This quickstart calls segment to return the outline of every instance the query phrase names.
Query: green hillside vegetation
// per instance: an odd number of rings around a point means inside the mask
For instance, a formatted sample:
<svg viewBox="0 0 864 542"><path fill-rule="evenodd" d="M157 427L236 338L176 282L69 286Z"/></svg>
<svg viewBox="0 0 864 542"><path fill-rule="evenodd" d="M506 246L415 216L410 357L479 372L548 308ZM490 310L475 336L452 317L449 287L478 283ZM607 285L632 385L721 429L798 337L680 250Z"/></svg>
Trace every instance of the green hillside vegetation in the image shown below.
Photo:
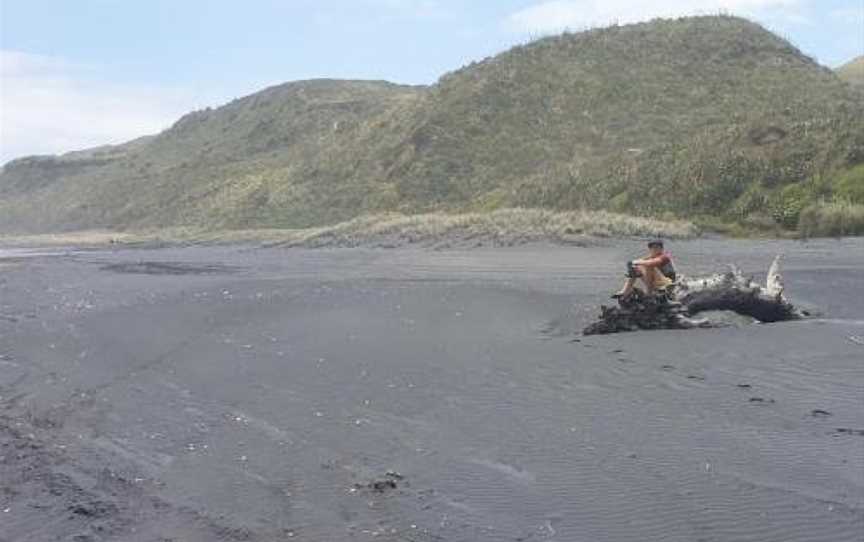
<svg viewBox="0 0 864 542"><path fill-rule="evenodd" d="M656 21L545 38L449 73L431 87L410 87L381 82L318 80L279 85L215 109L191 113L161 134L122 145L53 157L29 157L8 163L0 174L0 232L190 227L210 230L319 227L374 213L484 212L513 207L559 210L604 209L632 215L743 223L762 228L768 223L795 229L804 210L813 205L864 203L864 104L853 88L784 40L741 18L721 16Z"/></svg>

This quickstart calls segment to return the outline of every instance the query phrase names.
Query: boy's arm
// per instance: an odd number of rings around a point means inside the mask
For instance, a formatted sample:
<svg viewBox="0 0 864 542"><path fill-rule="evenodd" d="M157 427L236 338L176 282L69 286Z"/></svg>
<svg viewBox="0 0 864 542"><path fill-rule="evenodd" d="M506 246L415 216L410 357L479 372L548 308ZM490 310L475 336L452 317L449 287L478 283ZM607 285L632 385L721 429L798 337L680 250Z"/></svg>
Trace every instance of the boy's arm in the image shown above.
<svg viewBox="0 0 864 542"><path fill-rule="evenodd" d="M666 263L667 257L662 255L652 258L639 259L632 262L636 265L641 265L647 267L661 267Z"/></svg>

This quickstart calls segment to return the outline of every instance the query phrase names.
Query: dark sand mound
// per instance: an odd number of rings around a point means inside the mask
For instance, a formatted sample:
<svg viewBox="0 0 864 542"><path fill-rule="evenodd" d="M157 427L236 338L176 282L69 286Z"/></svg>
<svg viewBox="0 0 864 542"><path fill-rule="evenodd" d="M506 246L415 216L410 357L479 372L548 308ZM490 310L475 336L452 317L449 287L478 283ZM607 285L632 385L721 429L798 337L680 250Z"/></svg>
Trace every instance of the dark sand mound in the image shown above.
<svg viewBox="0 0 864 542"><path fill-rule="evenodd" d="M235 272L239 268L218 264L209 264L205 265L176 262L140 261L138 262L130 262L116 263L105 265L101 269L105 271L112 271L117 273L140 274L163 275L197 275L223 273L222 274Z"/></svg>

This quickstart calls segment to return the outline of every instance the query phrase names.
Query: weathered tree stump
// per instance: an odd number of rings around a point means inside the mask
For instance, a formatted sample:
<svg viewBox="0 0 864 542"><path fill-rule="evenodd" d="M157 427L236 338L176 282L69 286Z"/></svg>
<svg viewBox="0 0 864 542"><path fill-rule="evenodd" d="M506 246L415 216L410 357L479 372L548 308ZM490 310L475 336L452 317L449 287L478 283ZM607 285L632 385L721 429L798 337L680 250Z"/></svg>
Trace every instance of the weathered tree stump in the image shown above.
<svg viewBox="0 0 864 542"><path fill-rule="evenodd" d="M777 256L769 269L765 286L761 286L732 266L730 271L700 278L681 277L670 292L649 296L638 291L615 307L601 306L601 318L584 329L585 335L614 333L628 331L658 329L687 329L695 327L713 327L709 320L693 318L700 313L707 311L731 311L751 317L762 322L774 322L798 319L805 315L786 299L780 267L780 256Z"/></svg>

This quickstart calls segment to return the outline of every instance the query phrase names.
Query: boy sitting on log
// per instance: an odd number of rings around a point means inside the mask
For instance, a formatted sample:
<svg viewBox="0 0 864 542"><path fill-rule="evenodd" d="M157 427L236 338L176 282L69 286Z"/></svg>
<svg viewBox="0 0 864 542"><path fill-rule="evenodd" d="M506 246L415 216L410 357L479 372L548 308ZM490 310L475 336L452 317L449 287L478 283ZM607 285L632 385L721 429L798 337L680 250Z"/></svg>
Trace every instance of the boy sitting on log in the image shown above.
<svg viewBox="0 0 864 542"><path fill-rule="evenodd" d="M646 294L651 295L658 291L664 291L675 282L676 276L674 265L670 254L664 250L664 244L662 240L651 240L648 244L649 253L646 257L628 262L627 267L627 279L622 290L611 297L618 299L627 299L632 293L640 278Z"/></svg>

